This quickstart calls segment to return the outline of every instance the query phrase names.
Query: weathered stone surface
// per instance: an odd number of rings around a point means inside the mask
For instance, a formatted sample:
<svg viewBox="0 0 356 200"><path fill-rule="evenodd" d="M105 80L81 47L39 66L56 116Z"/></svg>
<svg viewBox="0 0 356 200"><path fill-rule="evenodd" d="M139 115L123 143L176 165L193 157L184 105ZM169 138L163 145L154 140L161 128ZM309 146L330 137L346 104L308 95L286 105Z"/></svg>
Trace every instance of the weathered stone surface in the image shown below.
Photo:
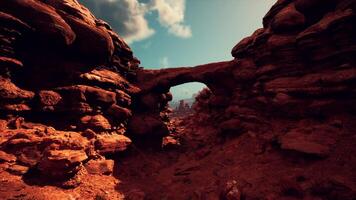
<svg viewBox="0 0 356 200"><path fill-rule="evenodd" d="M116 134L110 135L105 134L103 135L98 135L95 144L95 146L99 153L104 154L110 154L123 151L127 149L128 147L132 142L129 138L123 135Z"/></svg>
<svg viewBox="0 0 356 200"><path fill-rule="evenodd" d="M84 129L88 129L86 128L92 129L98 131L102 131L109 130L111 129L111 125L107 119L104 116L100 115L96 115L94 116L85 116L81 118L81 122L80 126Z"/></svg>
<svg viewBox="0 0 356 200"><path fill-rule="evenodd" d="M221 194L221 198L223 199L230 200L241 200L242 194L242 193L238 186L237 181L233 180L227 182L225 188L223 188L223 190Z"/></svg>
<svg viewBox="0 0 356 200"><path fill-rule="evenodd" d="M132 115L131 111L129 109L121 107L117 105L114 104L108 108L107 112L115 121L119 121L121 122L125 120L130 118Z"/></svg>
<svg viewBox="0 0 356 200"><path fill-rule="evenodd" d="M162 141L162 148L166 149L170 149L177 148L181 145L179 141L173 137L171 136L167 136L163 138Z"/></svg>
<svg viewBox="0 0 356 200"><path fill-rule="evenodd" d="M12 1L2 1L0 4L1 10L7 13L12 15L28 24L35 29L38 34L43 36L42 39L49 41L52 39L62 44L68 45L73 43L76 35L68 24L56 13L54 9L40 2L33 0L16 0Z"/></svg>
<svg viewBox="0 0 356 200"><path fill-rule="evenodd" d="M328 155L330 152L332 147L336 142L337 135L338 129L328 126L320 126L316 127L304 128L297 129L293 129L280 138L281 149L292 150L304 153L323 157Z"/></svg>
<svg viewBox="0 0 356 200"><path fill-rule="evenodd" d="M7 126L8 122L6 120L2 120L1 118L0 123L0 131L2 131L8 128Z"/></svg>
<svg viewBox="0 0 356 200"><path fill-rule="evenodd" d="M294 31L294 30L302 28L305 22L305 18L304 15L299 12L295 9L294 4L289 4L289 5L281 10L275 17L271 24L271 26L275 32L281 32Z"/></svg>
<svg viewBox="0 0 356 200"><path fill-rule="evenodd" d="M14 162L16 161L16 157L14 155L6 153L7 152L1 151L0 152L0 162Z"/></svg>
<svg viewBox="0 0 356 200"><path fill-rule="evenodd" d="M62 99L62 97L57 93L53 91L47 91L43 90L45 91L40 91L38 95L39 97L40 103L41 108L45 111L54 111L55 109L54 107L59 104Z"/></svg>
<svg viewBox="0 0 356 200"><path fill-rule="evenodd" d="M76 34L76 39L73 45L73 50L79 53L80 56L86 58L94 63L103 63L108 62L112 55L114 50L113 42L110 36L106 30L100 27L93 26L77 18L70 15L65 15L63 17L73 30Z"/></svg>
<svg viewBox="0 0 356 200"><path fill-rule="evenodd" d="M119 74L109 70L105 69L95 69L90 72L82 74L79 76L84 80L85 80L94 84L106 86L114 88L125 89L131 85L124 77Z"/></svg>
<svg viewBox="0 0 356 200"><path fill-rule="evenodd" d="M30 100L34 97L34 93L30 91L23 90L19 88L13 83L12 84L11 80L1 77L0 78L0 97L4 102L1 103L10 102L20 102L26 100Z"/></svg>
<svg viewBox="0 0 356 200"><path fill-rule="evenodd" d="M19 69L22 67L23 67L23 63L20 61L16 59L7 57L0 56L0 74L2 75L8 73L8 71Z"/></svg>
<svg viewBox="0 0 356 200"><path fill-rule="evenodd" d="M45 155L39 163L38 168L43 174L53 177L64 178L63 176L67 176L72 174L76 172L80 163L88 158L85 152L81 150L51 150L45 153Z"/></svg>
<svg viewBox="0 0 356 200"><path fill-rule="evenodd" d="M102 175L109 175L113 173L114 164L114 160L99 159L97 160L91 160L87 163L85 165L86 170L91 174Z"/></svg>
<svg viewBox="0 0 356 200"><path fill-rule="evenodd" d="M79 102L89 102L94 104L95 105L107 105L114 104L116 101L116 94L113 92L108 91L103 89L89 86L81 85L74 85L76 86L62 87L56 89L63 97L64 101L71 101L74 99Z"/></svg>
<svg viewBox="0 0 356 200"><path fill-rule="evenodd" d="M14 164L16 165L12 165L6 170L9 172L15 175L24 175L29 169L28 167L20 165Z"/></svg>

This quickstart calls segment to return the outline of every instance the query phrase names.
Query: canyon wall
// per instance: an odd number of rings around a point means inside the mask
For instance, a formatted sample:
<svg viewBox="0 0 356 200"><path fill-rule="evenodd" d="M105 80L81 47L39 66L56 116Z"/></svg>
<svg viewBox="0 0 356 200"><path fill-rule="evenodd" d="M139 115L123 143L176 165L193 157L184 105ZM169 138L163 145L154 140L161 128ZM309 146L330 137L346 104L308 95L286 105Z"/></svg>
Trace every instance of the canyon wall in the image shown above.
<svg viewBox="0 0 356 200"><path fill-rule="evenodd" d="M134 56L130 48L110 27L107 23L94 17L89 10L74 0L59 1L55 0L6 0L0 2L0 119L0 159L3 164L1 169L20 174L24 174L29 170L37 170L44 175L58 179L64 179L76 173L82 163L101 158L105 155L123 151L132 142L126 135L126 124L131 115L132 96L141 90L132 83L140 63Z"/></svg>

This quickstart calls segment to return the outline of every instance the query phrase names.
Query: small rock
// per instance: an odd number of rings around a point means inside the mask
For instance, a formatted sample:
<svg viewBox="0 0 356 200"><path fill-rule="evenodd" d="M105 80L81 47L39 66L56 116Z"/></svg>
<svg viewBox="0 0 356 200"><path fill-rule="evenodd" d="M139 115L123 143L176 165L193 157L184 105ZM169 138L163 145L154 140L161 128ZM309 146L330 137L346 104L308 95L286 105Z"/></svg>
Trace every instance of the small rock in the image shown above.
<svg viewBox="0 0 356 200"><path fill-rule="evenodd" d="M48 175L53 177L64 178L64 176L72 174L78 171L78 167L82 161L86 160L88 158L86 154L83 150L51 150L47 152L39 163L38 168L43 174Z"/></svg>
<svg viewBox="0 0 356 200"><path fill-rule="evenodd" d="M20 129L22 125L24 122L24 118L22 117L17 117L13 119L12 119L9 121L7 126L12 129Z"/></svg>
<svg viewBox="0 0 356 200"><path fill-rule="evenodd" d="M38 95L42 110L47 111L52 111L54 110L54 106L58 104L62 99L62 98L57 92L51 91L47 91L43 90L45 91L40 91Z"/></svg>
<svg viewBox="0 0 356 200"><path fill-rule="evenodd" d="M7 125L7 121L5 120L1 120L0 118L0 131L3 130L4 130L8 128Z"/></svg>
<svg viewBox="0 0 356 200"><path fill-rule="evenodd" d="M0 152L0 163L3 162L7 162L11 163L16 161L16 157L14 155L6 153L7 152L1 151Z"/></svg>
<svg viewBox="0 0 356 200"><path fill-rule="evenodd" d="M109 175L112 174L114 166L114 160L111 160L100 159L96 160L91 160L87 163L84 165L86 169L89 174L105 175Z"/></svg>
<svg viewBox="0 0 356 200"><path fill-rule="evenodd" d="M7 163L0 163L0 170L7 170L8 169L10 165Z"/></svg>
<svg viewBox="0 0 356 200"><path fill-rule="evenodd" d="M96 137L96 133L94 131L90 129L86 129L82 134L82 136L86 137L88 139L92 139Z"/></svg>
<svg viewBox="0 0 356 200"><path fill-rule="evenodd" d="M294 129L290 131L286 134L280 137L279 140L282 149L298 151L299 152L323 157L327 156L330 152L331 146L336 143L336 139L337 135L335 133L339 132L337 128L330 126L322 125L320 126L305 128Z"/></svg>
<svg viewBox="0 0 356 200"><path fill-rule="evenodd" d="M81 183L82 181L79 176L75 176L71 178L70 179L63 182L61 182L59 186L62 188L67 189L72 189L78 187Z"/></svg>
<svg viewBox="0 0 356 200"><path fill-rule="evenodd" d="M110 130L111 128L111 126L108 120L102 115L96 115L94 116L86 116L82 117L80 121L81 123L81 127L85 128L89 128L95 131L103 131Z"/></svg>
<svg viewBox="0 0 356 200"><path fill-rule="evenodd" d="M126 150L127 148L132 142L129 138L123 135L113 134L115 135L98 135L97 141L95 142L95 146L99 153L103 154L119 152Z"/></svg>
<svg viewBox="0 0 356 200"><path fill-rule="evenodd" d="M15 164L15 165L10 166L10 167L6 170L12 174L17 175L22 175L26 173L27 173L27 172L29 169L29 167L24 166Z"/></svg>
<svg viewBox="0 0 356 200"><path fill-rule="evenodd" d="M180 146L180 142L178 140L171 136L166 136L168 137L163 137L162 144L162 148L169 149L174 148L178 148L176 147Z"/></svg>
<svg viewBox="0 0 356 200"><path fill-rule="evenodd" d="M241 191L238 187L238 185L237 181L233 180L227 182L224 189L223 190L221 194L221 198L219 199L226 200L241 200Z"/></svg>

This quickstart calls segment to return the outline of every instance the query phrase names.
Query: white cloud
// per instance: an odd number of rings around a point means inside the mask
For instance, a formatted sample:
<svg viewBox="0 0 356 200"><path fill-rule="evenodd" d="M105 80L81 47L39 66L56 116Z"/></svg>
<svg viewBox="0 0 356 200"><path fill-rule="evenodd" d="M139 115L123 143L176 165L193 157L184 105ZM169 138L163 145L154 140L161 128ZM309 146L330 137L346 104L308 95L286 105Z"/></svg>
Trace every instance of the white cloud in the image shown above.
<svg viewBox="0 0 356 200"><path fill-rule="evenodd" d="M192 36L192 34L190 26L184 25L185 4L185 0L152 0L151 4L151 8L152 10L156 10L158 13L158 20L160 24L168 28L168 31L172 34L176 36L184 38L188 38Z"/></svg>
<svg viewBox="0 0 356 200"><path fill-rule="evenodd" d="M193 35L192 34L191 30L189 26L185 26L180 24L172 24L174 25L170 26L168 30L170 33L183 38L189 38Z"/></svg>
<svg viewBox="0 0 356 200"><path fill-rule="evenodd" d="M155 31L148 26L148 22L145 18L146 9L145 5L141 4L136 0L121 0L121 2L127 6L127 20L123 22L124 25L126 30L126 34L123 36L125 40L129 43L145 39L153 35Z"/></svg>
<svg viewBox="0 0 356 200"><path fill-rule="evenodd" d="M150 27L148 21L144 16L148 13L154 11L158 12L158 20L160 24L168 29L168 32L178 37L187 38L192 36L191 28L184 24L185 4L185 0L151 0L147 3L141 3L137 0L79 0L85 5L99 18L101 18L108 22L125 40L126 42L130 43L143 40L152 36L156 31Z"/></svg>
<svg viewBox="0 0 356 200"><path fill-rule="evenodd" d="M151 27L150 29L147 19L144 17L147 12L147 8L146 4L139 3L138 0L80 0L82 4L86 6L99 18L101 18L108 22L113 28L116 31L124 38L126 42L131 43L135 41L139 41L147 38L153 35L155 32Z"/></svg>
<svg viewBox="0 0 356 200"><path fill-rule="evenodd" d="M159 64L161 68L169 68L170 65L168 57L164 57L159 60Z"/></svg>

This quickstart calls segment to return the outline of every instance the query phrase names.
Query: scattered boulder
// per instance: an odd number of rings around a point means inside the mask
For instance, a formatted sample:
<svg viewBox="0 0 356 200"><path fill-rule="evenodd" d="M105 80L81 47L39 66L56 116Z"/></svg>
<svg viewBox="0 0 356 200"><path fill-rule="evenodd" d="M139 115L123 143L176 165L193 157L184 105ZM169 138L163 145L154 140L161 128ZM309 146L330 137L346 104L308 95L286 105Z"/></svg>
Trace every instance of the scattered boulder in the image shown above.
<svg viewBox="0 0 356 200"><path fill-rule="evenodd" d="M1 103L12 102L19 102L23 101L30 100L34 97L34 93L33 92L24 90L19 88L13 83L12 83L10 79L7 79L0 76L0 98L1 98L3 102Z"/></svg>
<svg viewBox="0 0 356 200"><path fill-rule="evenodd" d="M5 162L12 163L16 161L16 157L14 155L6 153L7 152L1 151L0 152L0 162Z"/></svg>
<svg viewBox="0 0 356 200"><path fill-rule="evenodd" d="M26 174L29 169L30 168L22 165L14 164L16 165L9 165L11 166L7 168L7 171L11 173L12 174L21 176L22 175Z"/></svg>
<svg viewBox="0 0 356 200"><path fill-rule="evenodd" d="M62 178L69 177L67 176L72 175L79 170L78 167L81 163L82 162L88 158L86 154L83 150L49 150L44 156L40 162L39 161L38 169L45 175L47 175L51 177Z"/></svg>
<svg viewBox="0 0 356 200"><path fill-rule="evenodd" d="M225 186L225 187L221 193L220 198L222 200L241 200L242 194L240 189L239 189L237 181L233 180L232 181L228 181Z"/></svg>
<svg viewBox="0 0 356 200"><path fill-rule="evenodd" d="M91 160L84 165L89 174L104 175L109 175L113 173L114 167L114 160L99 159L97 160Z"/></svg>
<svg viewBox="0 0 356 200"><path fill-rule="evenodd" d="M42 110L47 111L54 111L55 109L54 107L58 104L59 104L62 99L62 98L58 93L53 91L49 91L43 90L44 91L40 91L38 95L39 96L39 100L42 108Z"/></svg>
<svg viewBox="0 0 356 200"><path fill-rule="evenodd" d="M104 131L109 130L111 129L111 125L107 119L102 115L96 115L92 116L85 116L81 118L80 123L80 127L82 127L84 129L89 129L87 128L97 131Z"/></svg>
<svg viewBox="0 0 356 200"><path fill-rule="evenodd" d="M332 144L333 146L336 142L337 135L339 131L340 132L337 128L325 125L321 125L323 126L319 126L308 128L301 128L293 129L284 135L280 137L279 141L282 149L287 150L291 150L307 154L323 157L328 156L332 148Z"/></svg>
<svg viewBox="0 0 356 200"><path fill-rule="evenodd" d="M108 135L110 134L105 134L103 135L98 135L95 143L95 147L100 154L110 154L123 151L127 149L128 147L132 142L129 138L123 135L116 134Z"/></svg>
<svg viewBox="0 0 356 200"><path fill-rule="evenodd" d="M8 128L7 126L8 122L5 120L0 120L0 131L2 131Z"/></svg>
<svg viewBox="0 0 356 200"><path fill-rule="evenodd" d="M113 92L106 90L100 88L82 85L76 85L72 86L62 87L56 89L63 97L64 101L73 101L73 98L74 99L79 102L87 102L91 103L95 105L104 106L110 105L116 103L116 94Z"/></svg>
<svg viewBox="0 0 356 200"><path fill-rule="evenodd" d="M171 136L165 136L167 137L163 137L162 144L162 148L167 149L173 149L178 147L182 144L180 144L179 140Z"/></svg>
<svg viewBox="0 0 356 200"><path fill-rule="evenodd" d="M12 129L20 129L22 126L24 122L24 118L22 117L16 117L11 119L10 119L7 124L7 128L8 127Z"/></svg>

